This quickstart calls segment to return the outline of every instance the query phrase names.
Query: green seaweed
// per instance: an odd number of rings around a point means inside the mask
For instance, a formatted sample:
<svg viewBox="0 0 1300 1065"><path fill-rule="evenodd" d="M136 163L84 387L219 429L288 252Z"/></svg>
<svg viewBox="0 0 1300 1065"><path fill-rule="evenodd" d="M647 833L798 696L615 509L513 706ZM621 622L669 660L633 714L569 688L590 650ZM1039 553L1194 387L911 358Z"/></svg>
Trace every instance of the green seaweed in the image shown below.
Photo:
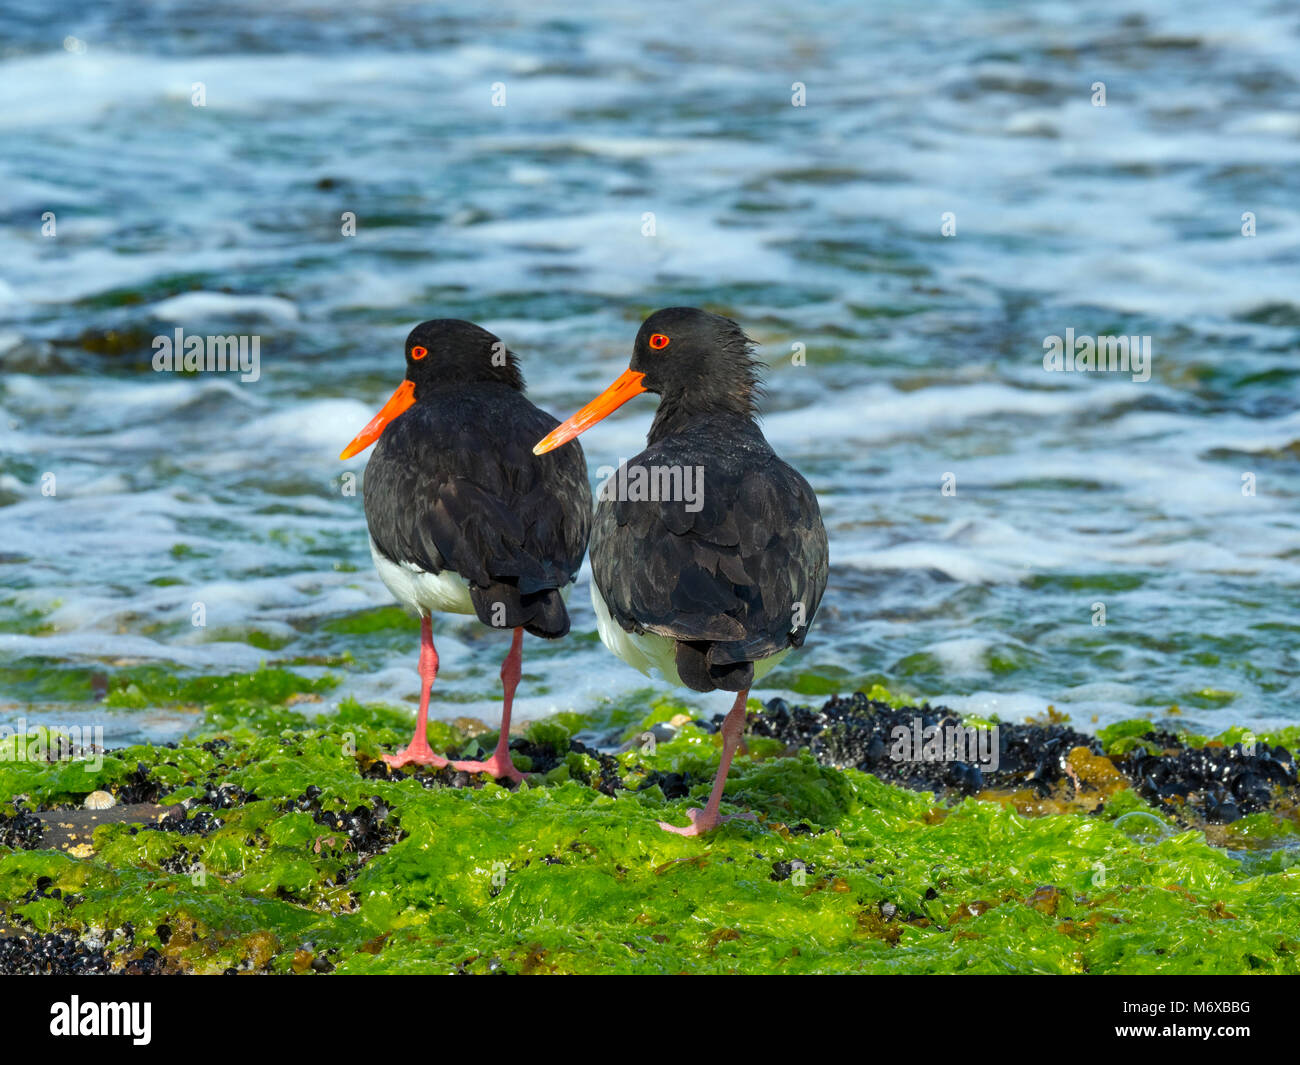
<svg viewBox="0 0 1300 1065"><path fill-rule="evenodd" d="M1008 804L906 791L854 770L840 771L752 736L729 777L723 811L750 811L758 820L731 820L706 839L685 838L660 831L659 820L684 825L686 807L702 802L717 766L720 737L687 722L666 742L637 744L614 756L624 787L610 794L594 789L598 760L570 745L580 731L635 737L654 724L696 714L672 699L623 701L530 724L524 733L530 752L559 762L514 791L483 780L478 787L453 787L427 775L388 776L376 760L409 736L410 711L349 701L314 717L285 703L327 685L277 670L243 677L177 681L138 674L132 682L151 697L207 701L201 732L173 747L135 746L114 752L91 774L82 763L0 763L0 811L24 795L33 805L78 804L90 790L121 791L128 781L156 784L160 804L190 800L188 818L210 817L200 832L117 823L96 827L90 855L0 848L0 913L11 926L98 936L110 942L118 967L152 948L171 971L567 973L626 972L680 973L995 973L1300 972L1300 873L1295 812L1256 814L1225 828L1216 844L1201 831L1182 829L1127 788L1109 796L1100 812L1024 816ZM358 807L377 811L383 843L357 849L338 822ZM448 751L492 742L435 720L430 741ZM1150 733L1151 722L1128 722L1099 733L1106 748ZM667 800L661 781L684 773L690 797ZM231 806L204 805L217 784L244 796Z"/></svg>
<svg viewBox="0 0 1300 1065"><path fill-rule="evenodd" d="M1240 743L1244 745L1261 744L1284 747L1293 750L1300 747L1300 726L1287 726L1279 729L1257 730L1247 726L1233 725L1212 737L1197 734L1181 729L1175 733L1180 744L1192 747L1202 747L1208 744L1230 746ZM1139 746L1158 753L1161 748L1150 738L1158 727L1151 721L1143 719L1130 719L1115 723L1098 730L1097 736L1107 755L1122 755Z"/></svg>
<svg viewBox="0 0 1300 1065"><path fill-rule="evenodd" d="M115 678L106 700L108 707L138 709L162 703L205 704L241 699L270 703L282 703L292 695L326 693L338 684L337 678L310 679L281 668L264 668L254 672L202 677L180 677L162 666L146 666L121 671Z"/></svg>
<svg viewBox="0 0 1300 1065"><path fill-rule="evenodd" d="M322 626L323 630L331 633L351 635L366 634L393 629L409 630L413 625L412 616L399 606L384 606L374 608L331 620Z"/></svg>

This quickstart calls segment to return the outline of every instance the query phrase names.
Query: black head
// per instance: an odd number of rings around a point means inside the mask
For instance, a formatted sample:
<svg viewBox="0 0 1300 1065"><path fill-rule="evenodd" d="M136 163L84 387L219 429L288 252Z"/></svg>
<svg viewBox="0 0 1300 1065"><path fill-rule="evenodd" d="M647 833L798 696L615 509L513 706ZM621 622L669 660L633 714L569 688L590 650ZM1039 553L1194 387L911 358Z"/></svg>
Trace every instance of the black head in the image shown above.
<svg viewBox="0 0 1300 1065"><path fill-rule="evenodd" d="M643 388L662 397L662 405L689 412L729 411L753 416L758 393L761 364L753 356L754 343L732 319L694 308L676 307L656 311L644 321L636 337L630 369L644 374Z"/></svg>
<svg viewBox="0 0 1300 1065"><path fill-rule="evenodd" d="M452 319L437 319L421 323L410 332L405 344L406 378L414 384L416 401L427 390L477 382L498 382L522 391L524 384L517 358L498 337L470 322Z"/></svg>
<svg viewBox="0 0 1300 1065"><path fill-rule="evenodd" d="M480 382L497 382L522 392L524 386L515 355L494 335L471 323L452 319L426 321L411 331L406 342L406 371L404 380L385 405L340 454L341 459L351 458L378 440L387 425L421 399L435 390Z"/></svg>
<svg viewBox="0 0 1300 1065"><path fill-rule="evenodd" d="M752 355L754 344L736 323L724 317L693 308L670 308L655 312L640 326L630 366L608 389L546 435L534 448L535 455L546 453L568 442L639 394L649 391L662 397L648 438L652 443L697 415L729 413L751 418L755 415L761 365Z"/></svg>

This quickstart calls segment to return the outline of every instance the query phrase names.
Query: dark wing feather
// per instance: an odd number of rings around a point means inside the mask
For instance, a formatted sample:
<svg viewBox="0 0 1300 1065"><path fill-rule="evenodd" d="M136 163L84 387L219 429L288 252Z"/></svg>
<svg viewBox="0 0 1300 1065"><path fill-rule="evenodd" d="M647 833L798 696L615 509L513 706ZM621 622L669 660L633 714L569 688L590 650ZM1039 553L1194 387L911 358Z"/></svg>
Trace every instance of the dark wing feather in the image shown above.
<svg viewBox="0 0 1300 1065"><path fill-rule="evenodd" d="M575 578L585 552L591 524L591 497L582 448L573 445L543 456L532 455L532 446L559 423L516 391L500 384L464 387L417 403L387 427L366 469L365 504L370 533L380 551L395 561L408 561L433 574L450 568L482 588L500 581L516 586L522 594L559 588Z"/></svg>
<svg viewBox="0 0 1300 1065"><path fill-rule="evenodd" d="M691 512L683 500L653 502L602 497L592 532L593 575L612 617L627 631L652 631L682 641L709 641L708 659L711 666L755 660L803 642L827 584L828 545L815 494L802 476L773 453L752 421L727 426L715 419L656 443L626 464L630 467L664 465L699 466L704 477L699 509Z"/></svg>

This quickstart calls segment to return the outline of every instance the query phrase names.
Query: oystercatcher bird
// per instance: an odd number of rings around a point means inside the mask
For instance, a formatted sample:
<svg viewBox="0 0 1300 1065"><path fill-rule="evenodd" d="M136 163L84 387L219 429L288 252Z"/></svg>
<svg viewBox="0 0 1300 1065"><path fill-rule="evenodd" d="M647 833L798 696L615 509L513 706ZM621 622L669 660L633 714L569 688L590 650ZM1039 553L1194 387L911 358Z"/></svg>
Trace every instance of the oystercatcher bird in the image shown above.
<svg viewBox="0 0 1300 1065"><path fill-rule="evenodd" d="M802 645L828 582L828 544L816 496L804 478L774 453L755 421L760 363L752 355L754 344L732 320L691 307L657 310L639 328L630 367L606 391L546 436L534 450L542 455L566 443L642 391L661 397L644 452L623 464L601 489L591 540L592 594L602 641L620 659L647 674L655 667L671 681L698 691L724 690L738 693L723 725L721 762L706 808L689 810L689 827L660 826L683 835L701 835L722 822L719 808L729 767L744 730L748 690L792 649Z"/></svg>
<svg viewBox="0 0 1300 1065"><path fill-rule="evenodd" d="M372 556L380 577L397 600L421 618L421 701L413 739L405 749L384 759L394 767L415 763L523 780L508 752L512 700L521 675L523 631L552 640L568 634L570 623L563 598L584 557L591 524L592 498L582 453L537 458L531 445L558 422L526 400L518 359L496 336L469 322L443 319L421 323L406 338L406 378L384 407L339 455L346 460L378 441L365 473L364 500ZM513 629L512 643L501 669L504 694L501 729L495 752L487 761L450 761L434 753L427 740L428 705L439 662L432 638L431 613L475 614L486 626Z"/></svg>

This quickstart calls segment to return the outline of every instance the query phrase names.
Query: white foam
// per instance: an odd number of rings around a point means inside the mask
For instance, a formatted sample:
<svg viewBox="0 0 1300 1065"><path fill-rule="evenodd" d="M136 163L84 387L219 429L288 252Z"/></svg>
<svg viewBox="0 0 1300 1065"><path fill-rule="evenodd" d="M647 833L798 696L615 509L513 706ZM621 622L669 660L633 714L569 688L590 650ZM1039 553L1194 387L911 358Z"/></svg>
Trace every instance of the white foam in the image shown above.
<svg viewBox="0 0 1300 1065"><path fill-rule="evenodd" d="M190 292L155 303L150 310L154 316L165 321L184 323L201 322L216 319L235 319L254 318L277 322L294 322L300 317L298 309L291 301L278 297L259 295L235 295L211 292Z"/></svg>
<svg viewBox="0 0 1300 1065"><path fill-rule="evenodd" d="M996 716L1002 721L1012 724L1018 724L1031 717L1045 718L1051 701L1039 695L1023 692L1005 692L977 691L969 694L946 693L931 700L933 705L943 705L962 713L986 718Z"/></svg>
<svg viewBox="0 0 1300 1065"><path fill-rule="evenodd" d="M145 637L82 630L76 633L36 636L0 633L0 651L6 658L43 657L78 662L104 660L120 665L130 662L165 662L191 668L224 670L232 667L250 670L255 669L266 659L268 653L246 645L228 642L185 646L159 643Z"/></svg>
<svg viewBox="0 0 1300 1065"><path fill-rule="evenodd" d="M982 673L987 667L988 658L998 645L996 640L985 637L958 637L939 641L928 645L923 649L936 657L948 672L959 675Z"/></svg>
<svg viewBox="0 0 1300 1065"><path fill-rule="evenodd" d="M936 570L954 580L970 583L992 583L1014 581L1026 576L1026 571L976 557L967 550L931 542L927 543L910 543L868 552L836 553L836 564L867 570Z"/></svg>

